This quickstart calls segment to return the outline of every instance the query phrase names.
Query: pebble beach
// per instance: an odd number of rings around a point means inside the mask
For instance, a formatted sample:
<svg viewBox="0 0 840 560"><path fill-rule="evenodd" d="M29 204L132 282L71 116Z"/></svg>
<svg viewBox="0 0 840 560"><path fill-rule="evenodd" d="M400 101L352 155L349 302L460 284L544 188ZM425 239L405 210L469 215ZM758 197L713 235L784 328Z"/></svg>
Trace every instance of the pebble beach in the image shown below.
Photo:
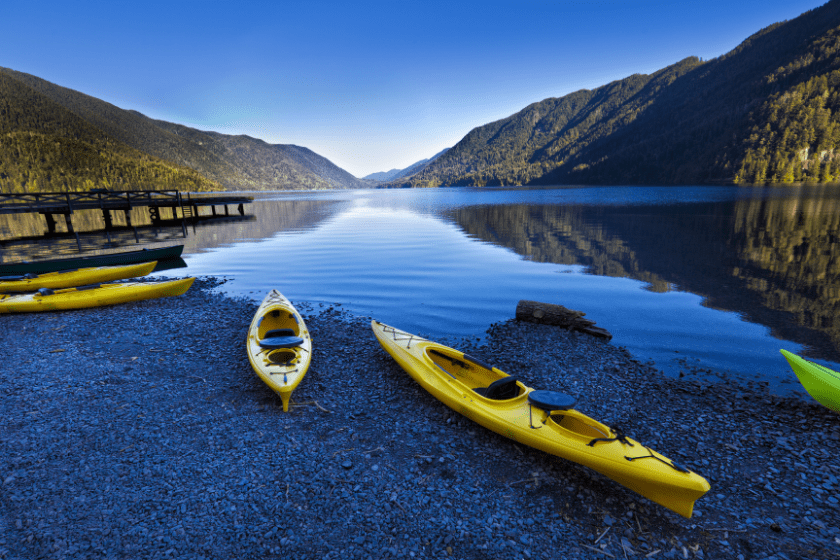
<svg viewBox="0 0 840 560"><path fill-rule="evenodd" d="M612 343L585 334L512 320L488 326L486 338L444 338L415 333L462 350L519 378L527 386L565 392L577 398L576 408L703 475L712 489L696 503L693 518L686 519L581 466L524 446L483 428L447 408L417 385L378 344L370 329L370 318L353 315L337 306L294 301L313 335L313 361L285 414L279 398L253 374L243 343L258 302L226 296L217 289L225 280L201 276L184 296L86 310L0 316L0 560L65 559L143 559L288 558L347 559L421 558L506 559L705 558L743 560L840 559L840 415L804 398L772 396L764 383L740 384L720 373L708 375L686 369L684 378L671 378Z"/></svg>

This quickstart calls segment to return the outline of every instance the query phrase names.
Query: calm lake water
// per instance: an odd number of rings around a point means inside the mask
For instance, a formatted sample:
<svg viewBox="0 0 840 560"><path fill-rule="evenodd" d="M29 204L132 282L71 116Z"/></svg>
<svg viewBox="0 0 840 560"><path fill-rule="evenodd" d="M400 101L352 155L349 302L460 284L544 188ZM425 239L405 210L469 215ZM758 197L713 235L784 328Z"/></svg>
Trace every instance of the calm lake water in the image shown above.
<svg viewBox="0 0 840 560"><path fill-rule="evenodd" d="M837 370L840 364L840 190L827 188L629 187L556 188L449 188L429 190L369 190L314 192L253 193L256 202L246 206L247 218L236 217L188 226L186 239L180 226L142 231L145 239L183 241L187 268L155 273L228 277L222 291L260 301L267 291L276 287L294 302L330 303L428 337L451 335L483 338L488 325L514 317L517 301L524 299L555 303L580 311L613 334L612 344L625 347L641 361L652 360L670 376L691 366L726 372L743 380L767 381L774 392L788 394L802 390L778 349L801 353ZM32 247L9 240L16 235L34 235L45 229L42 218L14 217L0 223L6 261L22 257Z"/></svg>

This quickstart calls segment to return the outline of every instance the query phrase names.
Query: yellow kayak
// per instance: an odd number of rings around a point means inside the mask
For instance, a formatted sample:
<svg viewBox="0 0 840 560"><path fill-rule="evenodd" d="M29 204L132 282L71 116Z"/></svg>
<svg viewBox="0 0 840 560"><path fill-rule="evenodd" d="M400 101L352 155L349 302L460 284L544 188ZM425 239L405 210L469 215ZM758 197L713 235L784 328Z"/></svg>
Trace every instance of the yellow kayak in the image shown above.
<svg viewBox="0 0 840 560"><path fill-rule="evenodd" d="M59 289L145 276L153 271L158 261L150 261L152 262L121 266L114 266L92 267L46 273L38 275L32 274L13 276L0 276L0 292L31 292L42 288Z"/></svg>
<svg viewBox="0 0 840 560"><path fill-rule="evenodd" d="M380 344L414 380L447 406L489 429L523 444L589 467L645 497L685 517L691 517L695 501L711 488L706 479L651 449L574 409L575 399L559 392L534 390L501 371L449 347L413 335L372 320L372 329Z"/></svg>
<svg viewBox="0 0 840 560"><path fill-rule="evenodd" d="M38 292L18 295L0 294L0 313L52 311L95 307L163 297L178 296L186 292L193 283L194 277L179 280L159 282L100 284L54 290L42 287Z"/></svg>
<svg viewBox="0 0 840 560"><path fill-rule="evenodd" d="M257 310L250 326L246 343L246 350L253 369L264 382L281 397L284 412L288 411L290 396L307 372L311 359L312 343L310 334L301 316L291 303L278 290L272 290L265 298Z"/></svg>

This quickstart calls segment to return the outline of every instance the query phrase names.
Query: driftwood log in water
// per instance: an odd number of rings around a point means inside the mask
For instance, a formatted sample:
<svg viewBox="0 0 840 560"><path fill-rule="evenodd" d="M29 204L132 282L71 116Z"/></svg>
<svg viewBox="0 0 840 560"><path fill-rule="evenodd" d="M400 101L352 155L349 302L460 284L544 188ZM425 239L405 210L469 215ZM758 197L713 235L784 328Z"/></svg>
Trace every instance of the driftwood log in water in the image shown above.
<svg viewBox="0 0 840 560"><path fill-rule="evenodd" d="M516 320L559 326L609 340L613 336L605 329L595 326L595 322L584 318L585 313L568 309L561 305L552 304L527 300L520 300L517 305L516 312Z"/></svg>

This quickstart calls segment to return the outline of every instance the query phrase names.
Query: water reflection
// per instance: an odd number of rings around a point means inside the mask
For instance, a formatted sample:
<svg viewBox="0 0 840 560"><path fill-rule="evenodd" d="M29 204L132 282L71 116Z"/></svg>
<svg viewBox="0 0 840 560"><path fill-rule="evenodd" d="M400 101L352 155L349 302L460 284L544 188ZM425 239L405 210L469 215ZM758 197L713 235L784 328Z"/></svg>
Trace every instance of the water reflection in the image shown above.
<svg viewBox="0 0 840 560"><path fill-rule="evenodd" d="M809 356L840 362L840 244L840 200L833 190L809 190L793 192L783 197L759 197L709 203L621 206L511 204L462 207L448 213L472 237L508 248L532 261L585 266L590 273L602 276L627 277L646 282L651 291L662 292L675 288L702 296L706 307L738 313L747 320L770 327L774 336L804 345Z"/></svg>
<svg viewBox="0 0 840 560"><path fill-rule="evenodd" d="M225 219L188 225L185 239L179 226L147 231L150 237L180 236L190 274L227 276L226 292L261 299L267 289L279 288L292 300L345 305L348 310L428 335L482 336L490 323L511 318L519 299L548 301L581 310L615 335L613 341L674 374L687 356L707 368L740 372L745 376L795 380L777 350L781 347L840 364L840 323L837 319L840 294L840 194L832 189L626 188L372 190L266 194L256 196L249 208L252 219ZM16 248L15 260L32 257L22 238L43 233L44 219L0 216L0 249ZM100 229L101 214L91 212L84 222L74 215L77 231ZM149 218L136 209L131 223L145 223ZM51 250L74 239L51 240Z"/></svg>
<svg viewBox="0 0 840 560"><path fill-rule="evenodd" d="M196 227L188 226L188 236L185 242L185 253L194 253L222 247L228 247L243 241L257 241L275 236L279 233L310 230L315 228L335 212L337 202L329 200L264 200L251 204L250 212L252 219L246 222L227 223L223 222L208 222L204 228L199 222Z"/></svg>
<svg viewBox="0 0 840 560"><path fill-rule="evenodd" d="M77 211L72 215L74 233L68 231L63 221L57 222L58 231L47 235L45 218L37 214L0 215L0 262L15 262L83 252L100 252L112 248L159 243L184 243L186 254L234 244L242 240L254 240L269 237L281 231L308 229L316 226L328 215L337 202L326 200L306 200L302 201L268 200L251 206L246 216L233 215L203 216L196 221L173 219L152 223L147 207L133 208L130 213L131 227L120 212L114 213L114 227L106 229L102 214L99 210Z"/></svg>

